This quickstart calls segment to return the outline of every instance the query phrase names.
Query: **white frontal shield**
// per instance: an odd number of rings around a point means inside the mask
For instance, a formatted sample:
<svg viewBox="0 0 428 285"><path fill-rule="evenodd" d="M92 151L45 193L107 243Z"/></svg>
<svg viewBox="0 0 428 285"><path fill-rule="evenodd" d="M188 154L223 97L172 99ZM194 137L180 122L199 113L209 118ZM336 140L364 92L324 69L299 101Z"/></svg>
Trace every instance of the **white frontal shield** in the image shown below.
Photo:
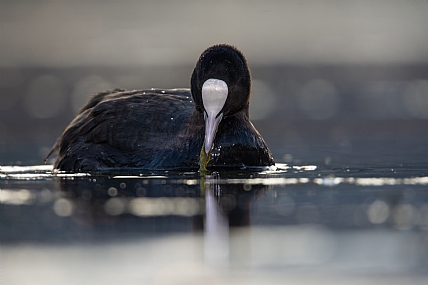
<svg viewBox="0 0 428 285"><path fill-rule="evenodd" d="M205 132L204 146L206 154L210 152L213 146L213 142L217 131L218 126L223 116L220 112L225 104L228 94L228 88L227 84L223 81L218 79L209 79L205 81L202 87L202 99L205 111L205 121L206 125Z"/></svg>

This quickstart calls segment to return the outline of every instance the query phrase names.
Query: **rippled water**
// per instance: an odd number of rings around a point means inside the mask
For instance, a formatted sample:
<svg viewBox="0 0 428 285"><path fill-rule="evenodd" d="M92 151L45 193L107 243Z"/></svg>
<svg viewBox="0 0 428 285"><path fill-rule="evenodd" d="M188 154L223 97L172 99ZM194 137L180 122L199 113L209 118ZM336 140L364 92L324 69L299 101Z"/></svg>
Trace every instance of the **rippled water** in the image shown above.
<svg viewBox="0 0 428 285"><path fill-rule="evenodd" d="M356 284L384 282L391 284L426 284L428 269L428 166L420 164L393 166L371 166L339 167L277 164L274 168L262 171L216 172L202 177L199 173L162 172L150 173L122 172L66 174L53 171L51 166L8 167L3 165L0 169L1 205L2 277L6 284L33 284L35 278L46 284L185 284L283 284L285 279L292 283L319 284L325 282L340 284L352 280ZM24 267L27 274L18 274Z"/></svg>

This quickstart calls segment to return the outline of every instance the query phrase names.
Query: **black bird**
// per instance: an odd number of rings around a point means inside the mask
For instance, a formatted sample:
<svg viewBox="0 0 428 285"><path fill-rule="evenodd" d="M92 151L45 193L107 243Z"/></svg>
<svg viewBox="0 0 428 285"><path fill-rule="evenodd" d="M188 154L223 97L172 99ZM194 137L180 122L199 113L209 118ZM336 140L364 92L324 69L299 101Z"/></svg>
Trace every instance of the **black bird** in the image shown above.
<svg viewBox="0 0 428 285"><path fill-rule="evenodd" d="M233 46L223 44L213 46L204 51L197 62L192 75L190 89L156 89L132 91L116 89L94 94L86 104L81 108L76 117L66 128L53 147L50 154L57 153L54 168L64 171L75 172L97 171L106 169L131 168L150 170L191 170L204 169L209 157L208 169L225 168L242 168L274 165L274 159L261 136L249 120L249 105L251 86L250 72L243 54Z"/></svg>

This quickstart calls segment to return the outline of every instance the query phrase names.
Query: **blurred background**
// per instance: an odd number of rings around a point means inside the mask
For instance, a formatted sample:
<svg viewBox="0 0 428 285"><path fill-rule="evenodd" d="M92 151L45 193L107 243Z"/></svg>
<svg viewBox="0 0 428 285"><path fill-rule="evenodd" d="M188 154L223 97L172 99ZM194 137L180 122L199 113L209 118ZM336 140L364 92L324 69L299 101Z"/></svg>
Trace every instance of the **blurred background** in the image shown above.
<svg viewBox="0 0 428 285"><path fill-rule="evenodd" d="M398 162L397 153L405 155L408 161L426 161L428 153L428 1L147 1L101 1L97 0L43 1L0 0L0 165L41 164L49 149L76 112L93 92L115 87L131 89L189 87L190 74L201 52L211 44L228 43L237 46L247 57L253 78L251 118L273 151L277 161L287 162L352 161L356 163L375 162L377 154L383 154L382 161Z"/></svg>

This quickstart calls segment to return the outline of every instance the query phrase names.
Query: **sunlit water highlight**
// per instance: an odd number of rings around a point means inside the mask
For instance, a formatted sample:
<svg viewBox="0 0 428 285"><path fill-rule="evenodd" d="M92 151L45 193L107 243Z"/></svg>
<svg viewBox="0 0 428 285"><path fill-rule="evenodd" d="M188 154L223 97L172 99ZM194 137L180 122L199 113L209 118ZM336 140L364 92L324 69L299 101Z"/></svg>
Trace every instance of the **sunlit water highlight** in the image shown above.
<svg viewBox="0 0 428 285"><path fill-rule="evenodd" d="M332 174L338 170L332 170L330 174L325 177L317 177L313 178L303 177L278 177L282 175L289 176L286 174L307 173L318 170L316 165L289 166L286 164L277 164L271 169L253 173L247 178L220 178L224 176L216 172L211 175L206 175L206 182L213 182L217 184L239 184L243 183L248 184L277 185L314 183L319 185L328 186L332 186L340 184L352 184L364 186L405 185L428 185L428 176L416 177L401 177L397 178L389 177L381 177L382 173L366 171L365 173L359 173L359 175L379 175L379 177L365 177L351 176L347 175L343 177ZM40 180L56 178L68 178L72 179L80 177L85 177L94 176L94 174L88 173L65 173L53 170L52 165L38 165L34 166L0 166L0 178L7 180ZM164 171L163 175L159 175L163 172L142 172L138 175L132 174L121 174L117 171L108 174L113 178L118 179L155 179L173 177L180 175L196 176L197 172L185 172L181 173ZM180 183L184 183L189 185L198 183L198 179L193 178L177 180ZM326 175L324 173L318 175ZM383 174L390 174L386 172ZM175 178L173 181L177 182Z"/></svg>

